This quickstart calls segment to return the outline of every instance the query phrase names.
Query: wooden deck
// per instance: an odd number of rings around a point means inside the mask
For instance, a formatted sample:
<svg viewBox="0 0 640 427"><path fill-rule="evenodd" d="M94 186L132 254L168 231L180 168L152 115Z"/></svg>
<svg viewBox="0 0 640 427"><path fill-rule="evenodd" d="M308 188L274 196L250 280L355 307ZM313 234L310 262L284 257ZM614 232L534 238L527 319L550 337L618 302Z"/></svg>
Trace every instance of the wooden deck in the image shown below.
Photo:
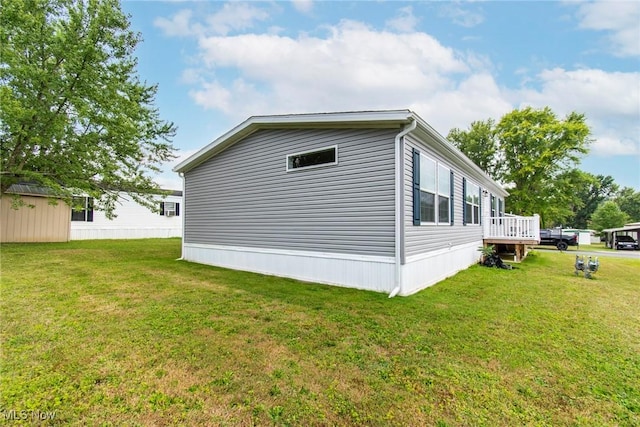
<svg viewBox="0 0 640 427"><path fill-rule="evenodd" d="M495 245L499 253L503 253L513 254L513 261L519 262L526 257L530 246L539 244L540 240L539 216L535 215L531 217L514 216L492 217L485 220L483 227L483 246Z"/></svg>

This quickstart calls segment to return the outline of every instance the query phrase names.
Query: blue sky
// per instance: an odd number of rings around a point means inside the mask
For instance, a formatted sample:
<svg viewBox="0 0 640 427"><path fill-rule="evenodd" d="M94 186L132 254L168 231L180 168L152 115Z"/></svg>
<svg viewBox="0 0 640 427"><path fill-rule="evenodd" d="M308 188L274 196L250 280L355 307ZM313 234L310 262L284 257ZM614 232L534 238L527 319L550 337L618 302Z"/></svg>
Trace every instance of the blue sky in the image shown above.
<svg viewBox="0 0 640 427"><path fill-rule="evenodd" d="M156 103L163 118L175 122L178 128L174 143L183 159L250 116L270 114L410 108L445 136L452 127L467 128L473 120L497 119L514 108L550 106L561 118L572 110L585 114L594 138L590 153L582 160L581 169L596 174L611 175L619 185L640 189L640 2L485 2L323 1L302 0L289 2L279 1L224 2L212 1L124 1L123 10L131 15L132 29L141 33L143 40L137 50L141 79L160 85ZM170 171L174 161L157 180L163 187L181 188L181 180Z"/></svg>

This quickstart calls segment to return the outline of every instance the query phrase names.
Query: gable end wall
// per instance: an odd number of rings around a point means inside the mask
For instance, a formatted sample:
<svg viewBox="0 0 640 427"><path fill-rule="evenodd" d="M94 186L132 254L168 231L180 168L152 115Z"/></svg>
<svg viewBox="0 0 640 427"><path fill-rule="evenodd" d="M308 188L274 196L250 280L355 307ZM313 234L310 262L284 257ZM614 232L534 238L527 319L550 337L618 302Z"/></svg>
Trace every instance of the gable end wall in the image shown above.
<svg viewBox="0 0 640 427"><path fill-rule="evenodd" d="M394 139L400 129L389 129L278 129L258 131L185 174L185 219L184 244L196 244L380 256L394 256ZM338 145L338 165L286 172L286 155Z"/></svg>

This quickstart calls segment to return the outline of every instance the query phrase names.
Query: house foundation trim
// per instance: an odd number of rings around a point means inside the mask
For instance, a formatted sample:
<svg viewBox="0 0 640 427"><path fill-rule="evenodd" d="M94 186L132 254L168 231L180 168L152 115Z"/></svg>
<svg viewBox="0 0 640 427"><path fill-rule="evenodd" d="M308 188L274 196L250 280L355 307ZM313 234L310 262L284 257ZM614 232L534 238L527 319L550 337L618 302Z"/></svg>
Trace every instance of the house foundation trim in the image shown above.
<svg viewBox="0 0 640 427"><path fill-rule="evenodd" d="M399 295L404 296L410 295L450 277L476 263L479 261L481 255L478 248L482 246L482 239L476 242L468 243L462 245L452 246L440 250L418 255L407 257L406 262L402 267L403 285L403 292Z"/></svg>
<svg viewBox="0 0 640 427"><path fill-rule="evenodd" d="M188 243L183 243L183 260L216 266L290 278L306 281L388 293L393 289L395 280L395 256L377 256L261 248L244 247Z"/></svg>

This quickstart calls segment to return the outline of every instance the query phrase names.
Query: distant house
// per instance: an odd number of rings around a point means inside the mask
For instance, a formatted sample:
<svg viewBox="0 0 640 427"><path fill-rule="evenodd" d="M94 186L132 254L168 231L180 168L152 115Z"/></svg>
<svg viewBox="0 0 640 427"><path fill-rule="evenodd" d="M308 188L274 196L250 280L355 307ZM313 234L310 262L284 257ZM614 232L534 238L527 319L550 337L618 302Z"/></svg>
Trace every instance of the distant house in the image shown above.
<svg viewBox="0 0 640 427"><path fill-rule="evenodd" d="M121 239L181 237L182 233L182 220L181 213L182 191L174 191L166 196L156 196L158 207L158 212L154 212L136 202L125 192L120 193L120 200L114 212L118 217L109 220L103 211L94 211L92 197L78 197L76 201L84 209L73 209L71 213L70 230L70 240L100 239Z"/></svg>
<svg viewBox="0 0 640 427"><path fill-rule="evenodd" d="M407 110L357 112L251 117L173 168L184 177L184 234L182 246L183 259L196 262L305 280L401 295L408 295L433 284L477 262L487 233L507 241L536 242L536 223L530 218L522 234L522 218L508 219L503 216L506 191L416 114Z"/></svg>
<svg viewBox="0 0 640 427"><path fill-rule="evenodd" d="M10 195L2 197L0 208L1 242L61 242L70 240L144 238L157 237L180 237L182 233L182 220L181 213L182 191L173 191L168 195L159 195L155 197L158 204L158 211L154 212L138 204L126 193L122 192L114 213L118 216L111 220L107 219L103 211L93 210L93 198L80 196L75 198L73 209L62 200L58 200L56 204L52 206L50 190L35 185L25 184L14 184L9 188L8 193L18 195L22 198L24 205L16 210L11 207L12 199Z"/></svg>

